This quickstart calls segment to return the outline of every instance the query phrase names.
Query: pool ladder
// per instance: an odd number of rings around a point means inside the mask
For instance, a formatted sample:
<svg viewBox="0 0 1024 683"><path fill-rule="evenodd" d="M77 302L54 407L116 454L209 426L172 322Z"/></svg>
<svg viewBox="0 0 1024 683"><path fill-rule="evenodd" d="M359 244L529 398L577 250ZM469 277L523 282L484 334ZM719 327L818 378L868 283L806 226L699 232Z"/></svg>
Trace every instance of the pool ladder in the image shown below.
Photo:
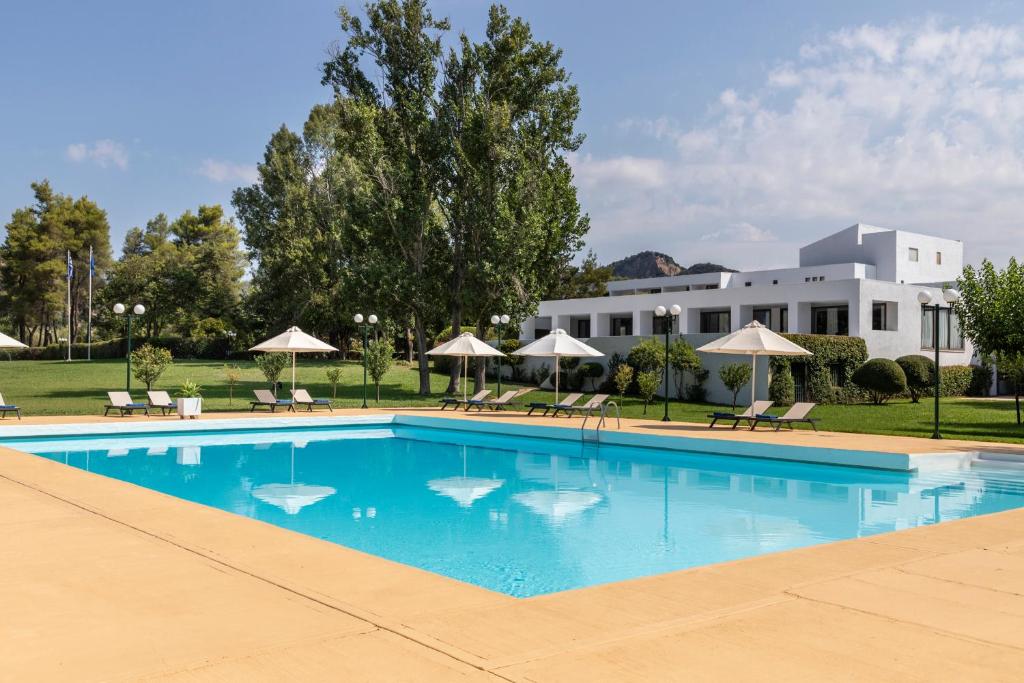
<svg viewBox="0 0 1024 683"><path fill-rule="evenodd" d="M621 412L618 404L614 401L609 401L600 405L599 419L595 430L593 430L594 437L594 441L600 442L599 436L601 428L606 425L606 420L608 409L612 407L615 408L617 423L617 429L621 431ZM580 428L582 441L587 441L586 425L594 410L595 406L591 406L587 411Z"/></svg>

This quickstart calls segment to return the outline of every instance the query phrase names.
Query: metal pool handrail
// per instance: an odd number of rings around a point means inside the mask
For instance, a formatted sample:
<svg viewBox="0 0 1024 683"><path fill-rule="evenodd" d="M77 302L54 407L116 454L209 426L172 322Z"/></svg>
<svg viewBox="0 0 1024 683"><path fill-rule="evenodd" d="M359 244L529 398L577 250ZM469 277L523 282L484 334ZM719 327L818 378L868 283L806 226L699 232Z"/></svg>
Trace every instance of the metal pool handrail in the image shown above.
<svg viewBox="0 0 1024 683"><path fill-rule="evenodd" d="M617 429L621 431L621 413L619 405L614 401L609 401L600 405L599 421L597 427L598 432L605 424L608 407L614 406L616 411L617 425ZM591 415L595 406L590 406L587 411L581 426L581 434L585 428L587 421Z"/></svg>

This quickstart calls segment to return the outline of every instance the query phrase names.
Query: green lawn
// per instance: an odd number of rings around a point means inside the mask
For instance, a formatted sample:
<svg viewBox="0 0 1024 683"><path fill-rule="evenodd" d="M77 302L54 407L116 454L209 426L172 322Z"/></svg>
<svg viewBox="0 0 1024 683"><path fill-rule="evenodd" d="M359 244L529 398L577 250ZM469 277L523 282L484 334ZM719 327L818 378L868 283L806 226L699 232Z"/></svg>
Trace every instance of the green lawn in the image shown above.
<svg viewBox="0 0 1024 683"><path fill-rule="evenodd" d="M19 404L26 415L54 415L101 414L106 400L105 391L124 389L125 369L124 361L63 362L59 361L0 361L0 391L7 402ZM847 432L889 434L926 437L932 432L932 402L913 404L908 401L897 401L887 405L842 405L820 406L814 412L822 429ZM942 432L945 437L1024 443L1024 428L1015 424L1013 402L969 399L945 399L942 405ZM237 363L243 370L242 380L235 388L234 401L229 401L222 363L207 361L176 361L156 386L173 394L184 379L193 379L203 387L204 411L247 410L253 389L266 387L265 379L252 363ZM372 384L369 390L371 407L434 406L447 384L446 376L431 374L433 397L417 396L418 378L415 368L395 366L381 385L381 402L375 402ZM324 372L329 363L299 358L297 381L315 396L330 396L330 388ZM362 367L356 362L345 362L343 381L338 388L337 406L359 407L362 395ZM671 402L669 416L678 421L705 422L705 414L720 407L707 404ZM627 397L623 403L623 417L644 417L641 401ZM664 411L661 402L650 406L646 417L659 420ZM144 386L132 379L133 394L136 400L145 400ZM529 395L531 400L553 400L552 392L538 390ZM290 382L290 368L282 376L282 381Z"/></svg>

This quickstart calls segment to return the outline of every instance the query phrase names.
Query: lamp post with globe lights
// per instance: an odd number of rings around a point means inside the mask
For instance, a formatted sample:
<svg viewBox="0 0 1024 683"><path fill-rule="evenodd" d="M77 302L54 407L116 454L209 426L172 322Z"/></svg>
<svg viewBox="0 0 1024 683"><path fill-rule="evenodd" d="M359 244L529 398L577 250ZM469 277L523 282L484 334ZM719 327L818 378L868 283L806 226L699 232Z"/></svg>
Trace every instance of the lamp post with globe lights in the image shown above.
<svg viewBox="0 0 1024 683"><path fill-rule="evenodd" d="M502 328L510 322L510 316L506 314L499 315L492 315L490 319L491 323L496 327L497 335L497 342L498 350L501 351L502 333ZM497 372L497 395L501 397L502 362L502 357L498 355L497 360L498 365Z"/></svg>
<svg viewBox="0 0 1024 683"><path fill-rule="evenodd" d="M367 350L369 329L378 322L378 317L373 314L369 315L364 321L364 316L360 313L356 313L353 319L355 323L361 327L362 331L362 340L363 380L363 397L362 408L367 410L367 386L368 382L367 369Z"/></svg>
<svg viewBox="0 0 1024 683"><path fill-rule="evenodd" d="M660 305L655 308L654 313L655 317L663 318L665 322L665 360L663 373L664 377L664 415L661 421L666 422L671 421L669 415L669 341L674 319L679 316L682 310L680 306L675 304L668 308Z"/></svg>
<svg viewBox="0 0 1024 683"><path fill-rule="evenodd" d="M953 289L943 289L941 299L928 291L921 291L917 298L924 311L932 310L933 314L932 324L934 355L934 429L931 439L942 439L939 428L940 418L940 399L941 387L940 354L939 314L942 309L952 311L952 306L960 300L960 293ZM943 301L949 306L942 306Z"/></svg>
<svg viewBox="0 0 1024 683"><path fill-rule="evenodd" d="M131 364L132 342L131 329L133 316L140 316L144 314L146 310L145 306L141 304L135 304L129 313L126 307L123 303L116 303L113 307L113 312L117 315L126 315L126 333L127 343L126 366L126 391L130 392L131 376Z"/></svg>

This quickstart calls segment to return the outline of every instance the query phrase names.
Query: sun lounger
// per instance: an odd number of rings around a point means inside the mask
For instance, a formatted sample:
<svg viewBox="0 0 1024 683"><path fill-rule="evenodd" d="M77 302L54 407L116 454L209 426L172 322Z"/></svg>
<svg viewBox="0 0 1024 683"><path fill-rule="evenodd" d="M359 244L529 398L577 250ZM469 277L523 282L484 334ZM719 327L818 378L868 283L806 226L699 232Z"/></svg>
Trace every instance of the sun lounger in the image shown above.
<svg viewBox="0 0 1024 683"><path fill-rule="evenodd" d="M712 420L708 427L713 429L718 421L728 422L733 421L731 428L735 429L738 425L740 421L752 419L756 415L763 414L773 405L773 401L755 401L752 406L741 413L721 412L710 413L706 416Z"/></svg>
<svg viewBox="0 0 1024 683"><path fill-rule="evenodd" d="M462 398L450 397L444 397L440 399L441 407L442 412L449 405L453 406L453 409L457 410L460 405L466 405L467 411L471 401L482 401L485 397L491 393L490 390L483 390L478 392L468 399L464 400Z"/></svg>
<svg viewBox="0 0 1024 683"><path fill-rule="evenodd" d="M15 412L19 420L21 419L20 408L16 405L6 403L0 394L0 419L6 418L6 414L9 412Z"/></svg>
<svg viewBox="0 0 1024 683"><path fill-rule="evenodd" d="M496 399L490 400L475 400L471 399L468 401L467 410L471 407L476 407L478 411L482 411L484 407L490 408L492 410L504 410L507 406L511 405L512 401L535 389L534 388L521 388L517 390L511 390L504 393Z"/></svg>
<svg viewBox="0 0 1024 683"><path fill-rule="evenodd" d="M565 412L567 417L572 417L575 413L588 411L599 408L610 396L606 394L597 394L589 400L580 405L564 406L560 406L556 407L551 416L556 417L559 412Z"/></svg>
<svg viewBox="0 0 1024 683"><path fill-rule="evenodd" d="M250 402L251 406L251 412L255 411L256 407L268 407L271 412L275 412L277 407L286 407L288 410L295 411L295 401L288 399L277 399L270 390L253 390L257 400Z"/></svg>
<svg viewBox="0 0 1024 683"><path fill-rule="evenodd" d="M551 410L569 408L576 404L582 397L583 393L573 393L566 396L563 400L558 403L553 404L549 403L539 402L529 403L528 415L532 415L535 410L543 410L542 416L547 416Z"/></svg>
<svg viewBox="0 0 1024 683"><path fill-rule="evenodd" d="M107 392L109 401L105 408L104 416L107 416L111 410L119 410L120 416L133 415L135 410L142 410L148 418L149 414L148 406L144 403L134 402L128 392L118 391Z"/></svg>
<svg viewBox="0 0 1024 683"><path fill-rule="evenodd" d="M293 399L297 405L306 406L308 412L313 411L314 406L326 406L333 413L333 409L332 400L324 398L312 398L306 389L296 389L291 391Z"/></svg>
<svg viewBox="0 0 1024 683"><path fill-rule="evenodd" d="M155 409L159 408L162 415L167 415L169 412L176 411L176 403L170 397L166 391L147 391L148 402L148 407Z"/></svg>
<svg viewBox="0 0 1024 683"><path fill-rule="evenodd" d="M809 412L817 405L814 403L794 403L784 415L779 416L775 416L763 414L757 414L750 421L750 429L754 430L758 424L768 424L774 427L775 431L779 431L782 426L788 426L791 430L794 424L799 423L809 424L817 432L816 423L817 419L808 417Z"/></svg>

